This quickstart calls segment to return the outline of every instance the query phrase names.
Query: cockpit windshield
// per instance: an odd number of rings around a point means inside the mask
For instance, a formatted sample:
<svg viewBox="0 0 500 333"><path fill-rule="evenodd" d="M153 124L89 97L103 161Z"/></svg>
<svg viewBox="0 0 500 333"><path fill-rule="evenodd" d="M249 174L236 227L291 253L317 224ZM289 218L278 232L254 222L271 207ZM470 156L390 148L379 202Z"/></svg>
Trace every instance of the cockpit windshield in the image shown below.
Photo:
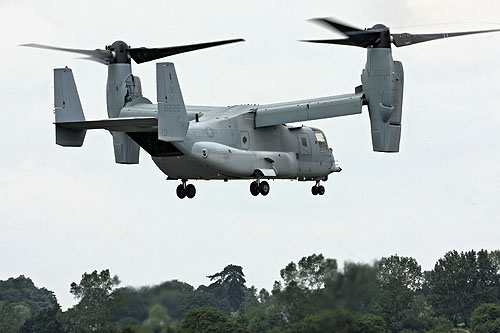
<svg viewBox="0 0 500 333"><path fill-rule="evenodd" d="M328 145L325 137L322 131L316 130L314 133L319 146L320 152L324 152L328 151Z"/></svg>

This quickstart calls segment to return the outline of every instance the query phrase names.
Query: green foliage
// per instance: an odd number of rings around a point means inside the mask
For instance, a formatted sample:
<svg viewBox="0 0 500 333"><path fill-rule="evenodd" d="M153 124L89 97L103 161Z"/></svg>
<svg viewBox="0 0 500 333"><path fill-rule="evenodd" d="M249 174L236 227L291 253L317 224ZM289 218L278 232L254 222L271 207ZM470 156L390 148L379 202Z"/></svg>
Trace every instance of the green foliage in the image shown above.
<svg viewBox="0 0 500 333"><path fill-rule="evenodd" d="M382 258L379 262L379 276L380 288L379 307L380 313L388 325L388 329L394 332L399 332L404 330L417 331L422 331L431 327L430 320L420 320L425 312L426 303L423 299L418 297L421 293L421 289L424 281L421 267L414 258L408 257L400 257L396 255Z"/></svg>
<svg viewBox="0 0 500 333"><path fill-rule="evenodd" d="M354 316L355 330L356 332L365 333L384 333L386 330L386 324L383 318L379 316L372 314L357 314Z"/></svg>
<svg viewBox="0 0 500 333"><path fill-rule="evenodd" d="M275 281L272 292L275 307L280 316L291 323L301 322L307 316L316 313L320 308L321 301L324 297L323 287L328 279L333 279L338 275L336 259L326 259L321 255L312 254L314 255L302 258L297 265L293 262L289 263L280 273L283 283Z"/></svg>
<svg viewBox="0 0 500 333"><path fill-rule="evenodd" d="M230 320L218 309L211 307L204 307L200 308L195 308L190 310L186 315L186 317L180 326L180 333L203 333L207 332L234 333L243 333L248 331L235 322Z"/></svg>
<svg viewBox="0 0 500 333"><path fill-rule="evenodd" d="M384 333L386 324L381 317L371 314L358 314L354 315L346 310L321 310L320 312L308 316L304 319L303 326L299 328L299 332L324 333L322 332L369 333Z"/></svg>
<svg viewBox="0 0 500 333"><path fill-rule="evenodd" d="M471 317L471 327L473 333L496 333L500 332L500 305L496 304L482 304L473 311Z"/></svg>
<svg viewBox="0 0 500 333"><path fill-rule="evenodd" d="M58 305L51 308L47 308L43 309L33 316L27 320L24 324L20 329L20 333L62 333L63 329L61 324L57 318L61 311Z"/></svg>
<svg viewBox="0 0 500 333"><path fill-rule="evenodd" d="M0 281L0 301L7 301L13 305L21 305L29 309L29 313L34 314L41 310L41 309L53 307L58 305L56 298L53 292L50 291L45 288L37 288L34 284L31 279L27 278L23 275L16 278L10 278L5 281ZM26 315L26 310L20 307L19 311Z"/></svg>
<svg viewBox="0 0 500 333"><path fill-rule="evenodd" d="M415 258L392 255L372 264L345 263L342 271L338 270L336 260L324 258L321 254L304 257L296 263L292 262L280 271L281 281L275 281L271 295L266 289L247 288L242 267L230 264L221 272L208 276L212 282L209 286L194 287L186 283L173 280L156 286L137 288L116 288L119 283L118 277L110 275L109 270L83 274L81 283L71 283L71 291L79 303L65 312L61 312L58 306L46 307L42 297L37 299L34 295L52 296L52 303L58 304L51 292L34 287L32 281L22 276L5 282L2 296L16 302L0 301L0 332L125 332L129 333L220 332L284 333L301 332L350 332L354 333L405 332L457 333L466 332L470 318L473 332L500 332L500 251L483 252L449 252L437 262L433 271L423 273ZM486 303L477 308L469 318L470 307L479 302ZM32 312L37 306L43 310ZM27 290L16 290L24 285Z"/></svg>
<svg viewBox="0 0 500 333"><path fill-rule="evenodd" d="M74 281L71 285L70 291L80 302L61 316L61 321L65 331L73 332L88 331L97 331L101 332L112 331L114 324L110 322L110 312L112 304L112 291L120 282L117 276L111 277L109 270L104 270L99 273L95 271L89 274L85 272L82 276L81 282L77 285Z"/></svg>
<svg viewBox="0 0 500 333"><path fill-rule="evenodd" d="M345 263L343 271L332 274L325 280L325 288L326 302L322 307L329 308L341 307L352 312L371 312L377 309L377 302L380 292L379 284L377 280L378 272L378 265L372 265L352 263Z"/></svg>
<svg viewBox="0 0 500 333"><path fill-rule="evenodd" d="M471 313L477 306L483 303L500 303L500 275L498 257L498 252L496 251L489 254L487 250L482 250L477 253L471 249L471 251L458 253L457 251L451 251L446 253L443 258L439 259L435 266L433 271L429 274L429 299L431 304L437 313L446 317L456 326L460 323L464 322L467 327Z"/></svg>
<svg viewBox="0 0 500 333"><path fill-rule="evenodd" d="M244 297L246 287L245 286L246 281L241 266L233 265L228 265L221 272L208 276L207 276L213 283L208 286L207 290L219 298L226 299L230 306L232 312L238 311Z"/></svg>
<svg viewBox="0 0 500 333"><path fill-rule="evenodd" d="M0 332L17 332L23 323L21 318L16 312L13 306L9 302L5 301L0 301Z"/></svg>
<svg viewBox="0 0 500 333"><path fill-rule="evenodd" d="M155 304L150 308L149 312L149 316L144 325L145 330L152 332L156 332L158 333L163 332L167 332L169 327L169 323L171 319L167 311L163 306L159 304Z"/></svg>

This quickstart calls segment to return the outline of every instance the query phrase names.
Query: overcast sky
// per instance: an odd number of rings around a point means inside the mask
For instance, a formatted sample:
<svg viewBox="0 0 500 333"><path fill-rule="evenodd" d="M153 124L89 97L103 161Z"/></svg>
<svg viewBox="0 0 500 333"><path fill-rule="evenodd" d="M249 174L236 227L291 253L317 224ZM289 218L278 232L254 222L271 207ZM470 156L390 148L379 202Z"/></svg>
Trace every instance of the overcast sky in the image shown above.
<svg viewBox="0 0 500 333"><path fill-rule="evenodd" d="M273 181L268 197L252 197L248 191L249 181L198 181L194 200L179 200L175 194L176 181L167 181L143 150L140 166L115 165L111 137L106 131L89 131L82 149L55 146L53 120L53 67L72 67L87 120L106 118L105 87L107 70L103 65L77 59L76 55L17 47L23 43L39 43L72 48L97 49L121 39L134 47L158 47L242 37L247 42L174 56L167 60L175 63L185 102L191 105L224 105L279 102L354 92L366 60L366 51L360 48L299 43L299 39L334 38L338 35L305 20L316 17L334 17L362 28L383 22L395 32L421 33L500 28L500 2L491 0L293 1L79 1L0 0L0 29L3 33L0 57L0 95L2 100L0 130L0 280L25 274L39 286L53 290L64 309L75 303L68 287L84 273L108 268L120 277L123 286L144 286L178 278L195 286L209 283L205 276L219 271L228 264L242 265L248 284L270 289L285 264L316 252L343 261L368 262L395 253L416 258L426 271L448 250L500 249L500 113L497 100L500 93L500 33L431 42L393 50L394 58L404 63L405 83L401 152L397 154L372 153L367 109L360 115L307 123L323 129L343 171L329 178L324 197L312 197L309 182ZM135 75L141 76L144 95L156 102L155 62L132 66Z"/></svg>

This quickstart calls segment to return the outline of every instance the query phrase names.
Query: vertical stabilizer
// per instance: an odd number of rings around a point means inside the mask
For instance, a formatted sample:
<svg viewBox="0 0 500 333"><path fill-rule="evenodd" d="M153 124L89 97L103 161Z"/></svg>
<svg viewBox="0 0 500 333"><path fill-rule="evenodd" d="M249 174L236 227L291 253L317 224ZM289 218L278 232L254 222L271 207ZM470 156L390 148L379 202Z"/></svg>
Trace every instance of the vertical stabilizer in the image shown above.
<svg viewBox="0 0 500 333"><path fill-rule="evenodd" d="M167 142L177 142L184 141L187 131L189 125L189 121L176 73L173 63L157 63L157 90L158 112L158 139Z"/></svg>
<svg viewBox="0 0 500 333"><path fill-rule="evenodd" d="M63 146L77 147L81 147L85 138L86 130L74 130L60 127L56 124L59 122L69 122L84 121L85 119L71 68L61 68L59 69L54 69L54 101L55 109L56 131L56 144Z"/></svg>

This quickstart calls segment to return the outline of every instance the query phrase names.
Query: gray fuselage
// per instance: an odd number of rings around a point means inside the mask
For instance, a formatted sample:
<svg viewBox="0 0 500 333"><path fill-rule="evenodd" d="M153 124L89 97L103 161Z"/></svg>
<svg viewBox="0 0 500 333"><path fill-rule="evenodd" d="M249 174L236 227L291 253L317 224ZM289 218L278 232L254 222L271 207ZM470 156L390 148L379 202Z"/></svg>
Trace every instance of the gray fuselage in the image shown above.
<svg viewBox="0 0 500 333"><path fill-rule="evenodd" d="M326 178L329 173L340 170L335 163L332 151L328 146L324 134L320 130L308 127L291 127L284 125L278 125L259 128L255 128L255 113L252 106L243 105L206 112L199 112L198 121L194 120L190 122L186 138L183 142L172 143L180 152L156 157L151 153L154 162L171 179L246 179L258 177L265 178L311 180L318 180Z"/></svg>

